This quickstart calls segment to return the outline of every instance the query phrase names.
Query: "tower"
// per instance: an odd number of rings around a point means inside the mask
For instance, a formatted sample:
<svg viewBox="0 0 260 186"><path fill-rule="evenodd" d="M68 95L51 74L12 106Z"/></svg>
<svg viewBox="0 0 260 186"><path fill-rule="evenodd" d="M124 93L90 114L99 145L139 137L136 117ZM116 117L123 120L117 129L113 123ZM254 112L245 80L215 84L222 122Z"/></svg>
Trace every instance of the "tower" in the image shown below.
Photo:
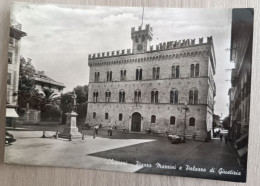
<svg viewBox="0 0 260 186"><path fill-rule="evenodd" d="M133 54L139 53L143 53L147 51L148 50L150 46L150 41L151 43L153 35L152 31L152 27L148 24L144 27L146 28L142 30L142 28L143 27L139 26L137 32L134 27L132 27L131 32L131 38L133 42L132 48Z"/></svg>

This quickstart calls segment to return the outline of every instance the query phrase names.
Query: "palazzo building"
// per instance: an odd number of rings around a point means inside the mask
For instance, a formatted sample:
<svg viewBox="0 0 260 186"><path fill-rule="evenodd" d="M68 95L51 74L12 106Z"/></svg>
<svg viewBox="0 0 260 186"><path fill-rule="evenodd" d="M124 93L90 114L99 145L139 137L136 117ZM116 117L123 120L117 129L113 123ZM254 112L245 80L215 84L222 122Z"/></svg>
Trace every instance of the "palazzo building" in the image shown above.
<svg viewBox="0 0 260 186"><path fill-rule="evenodd" d="M230 99L230 111L232 135L234 139L236 139L243 135L248 133L249 125L250 102L251 82L252 55L253 29L253 9L234 9L232 12L232 21L231 44L231 53L230 60L235 64L235 68L232 69L231 80L232 86L229 91Z"/></svg>
<svg viewBox="0 0 260 186"><path fill-rule="evenodd" d="M214 98L216 94L216 90L214 79L216 64L212 37L193 39L188 39L177 41L172 41L160 43L154 47L149 45L153 38L153 28L148 24L143 29L140 25L137 29L131 28L132 49L94 54L89 55L88 63L90 68L89 86L88 111L86 119L86 123L90 125L101 124L104 126L117 124L117 128L125 127L131 132L144 132L149 129L155 133L164 133L168 132L172 134L184 135L188 138L199 140L204 140L209 139L212 127L214 106Z"/></svg>
<svg viewBox="0 0 260 186"><path fill-rule="evenodd" d="M26 34L26 33L22 31L22 25L14 20L11 20L10 27L10 34L8 52L8 64L7 85L7 107L6 111L7 123L11 123L9 122L9 118L18 117L18 116L15 109L17 108L17 101L18 101L16 96L13 96L14 93L17 93L18 89L20 60L21 42L21 38L27 35Z"/></svg>

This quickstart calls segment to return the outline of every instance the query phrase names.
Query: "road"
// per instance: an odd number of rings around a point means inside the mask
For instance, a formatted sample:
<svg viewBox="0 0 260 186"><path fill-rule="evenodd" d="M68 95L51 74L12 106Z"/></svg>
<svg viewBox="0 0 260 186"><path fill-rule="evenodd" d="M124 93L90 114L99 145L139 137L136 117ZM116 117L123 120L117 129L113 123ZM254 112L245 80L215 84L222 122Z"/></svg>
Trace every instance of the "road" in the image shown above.
<svg viewBox="0 0 260 186"><path fill-rule="evenodd" d="M114 131L112 136L108 136L106 130L101 130L95 139L92 138L93 130L86 131L86 140L75 140L71 142L64 139L56 139L52 138L56 131L62 128L52 130L49 128L28 126L18 128L10 132L14 135L17 140L13 145L6 146L5 155L5 162L12 164L40 165L47 166L69 167L95 169L118 171L168 175L183 176L232 181L245 181L245 170L239 167L235 150L231 144L226 144L218 139L214 139L206 143L189 140L185 143L181 144L171 144L166 137L162 137L142 134L128 133L124 133L121 131ZM219 169L236 172L241 172L241 176L237 175L218 174ZM46 132L48 138L41 138L43 128ZM215 169L214 173L209 171Z"/></svg>

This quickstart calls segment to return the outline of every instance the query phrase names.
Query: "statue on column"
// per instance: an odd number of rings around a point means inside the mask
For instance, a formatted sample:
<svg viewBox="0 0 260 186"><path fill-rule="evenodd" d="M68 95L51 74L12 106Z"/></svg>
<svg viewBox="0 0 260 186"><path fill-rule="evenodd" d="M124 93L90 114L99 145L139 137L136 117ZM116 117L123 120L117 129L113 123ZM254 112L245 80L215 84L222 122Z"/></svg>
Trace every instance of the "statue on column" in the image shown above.
<svg viewBox="0 0 260 186"><path fill-rule="evenodd" d="M75 91L73 91L72 98L72 113L73 111L76 112L76 101L77 95L76 97Z"/></svg>

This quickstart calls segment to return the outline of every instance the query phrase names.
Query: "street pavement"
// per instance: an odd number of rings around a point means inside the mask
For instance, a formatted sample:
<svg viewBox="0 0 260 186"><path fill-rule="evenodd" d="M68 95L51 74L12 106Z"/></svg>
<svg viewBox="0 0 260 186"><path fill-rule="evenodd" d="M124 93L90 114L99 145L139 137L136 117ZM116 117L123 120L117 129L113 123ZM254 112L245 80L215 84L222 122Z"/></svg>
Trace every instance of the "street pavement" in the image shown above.
<svg viewBox="0 0 260 186"><path fill-rule="evenodd" d="M56 131L62 131L62 126L51 127L47 126L17 126L16 130L8 131L14 135L17 141L11 145L6 145L5 156L5 162L11 164L41 165L46 166L69 167L107 170L118 171L168 175L183 176L230 181L245 181L246 173L238 164L236 151L231 144L226 144L218 139L214 139L209 142L199 142L188 139L186 143L178 144L171 144L166 137L143 134L129 133L124 133L121 131L113 131L113 136L108 136L106 130L99 130L97 137L93 140L93 130L89 130L85 132L86 136L85 140L80 139L74 140L70 142L65 139L56 139L52 137ZM242 176L227 174L219 174L218 170L222 168L228 171L232 170L237 172L241 172ZM41 138L43 129L46 133L47 138ZM216 172L210 172L213 168ZM206 170L206 172L200 171L201 170Z"/></svg>

